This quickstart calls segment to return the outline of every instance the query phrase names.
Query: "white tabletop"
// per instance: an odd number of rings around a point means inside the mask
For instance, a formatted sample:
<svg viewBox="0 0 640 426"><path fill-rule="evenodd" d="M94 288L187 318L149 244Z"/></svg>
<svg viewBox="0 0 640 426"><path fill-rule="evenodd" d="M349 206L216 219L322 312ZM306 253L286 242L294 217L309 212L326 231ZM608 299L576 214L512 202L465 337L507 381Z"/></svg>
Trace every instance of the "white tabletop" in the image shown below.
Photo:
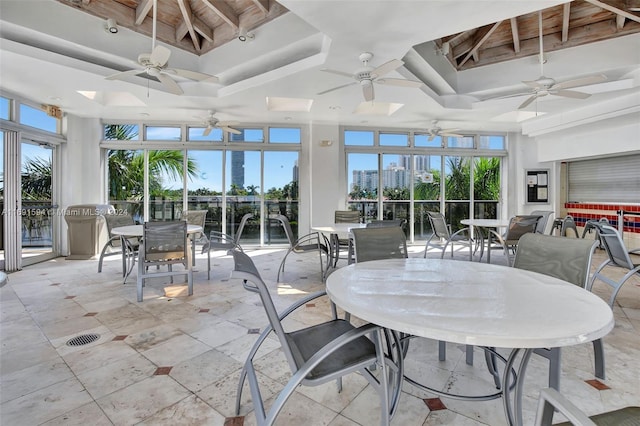
<svg viewBox="0 0 640 426"><path fill-rule="evenodd" d="M126 226L115 227L110 230L113 235L120 235L136 237L136 236L143 237L143 225L128 225ZM203 231L203 226L187 224L187 234L193 234L198 233Z"/></svg>
<svg viewBox="0 0 640 426"><path fill-rule="evenodd" d="M508 227L511 220L497 219L464 219L460 221L461 224L469 226L475 226L480 227L491 228Z"/></svg>
<svg viewBox="0 0 640 426"><path fill-rule="evenodd" d="M365 262L351 265L334 271L326 281L327 293L338 306L364 320L391 329L409 334L456 343L507 348L531 348L568 346L595 340L607 334L614 326L613 314L607 303L592 293L569 283L541 274L504 266L473 262L433 259L411 258Z"/></svg>
<svg viewBox="0 0 640 426"><path fill-rule="evenodd" d="M336 223L329 225L317 226L313 226L310 228L314 231L323 232L321 233L337 234L341 236L345 236L349 234L352 229L362 228L366 228L366 224L362 223Z"/></svg>

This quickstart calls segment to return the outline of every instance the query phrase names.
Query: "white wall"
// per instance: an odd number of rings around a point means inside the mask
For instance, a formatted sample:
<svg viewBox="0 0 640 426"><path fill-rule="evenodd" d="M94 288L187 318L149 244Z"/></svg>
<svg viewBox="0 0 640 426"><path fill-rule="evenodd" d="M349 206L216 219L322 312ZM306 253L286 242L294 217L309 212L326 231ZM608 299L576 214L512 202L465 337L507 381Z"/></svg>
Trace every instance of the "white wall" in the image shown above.
<svg viewBox="0 0 640 426"><path fill-rule="evenodd" d="M340 147L340 134L338 125L326 125L312 125L310 132L310 144L309 148L310 156L310 190L313 195L311 199L311 218L310 225L318 225L334 223L334 211L345 209L346 205L345 193L346 189L346 182L344 162L344 152ZM321 141L329 141L331 146L321 146Z"/></svg>

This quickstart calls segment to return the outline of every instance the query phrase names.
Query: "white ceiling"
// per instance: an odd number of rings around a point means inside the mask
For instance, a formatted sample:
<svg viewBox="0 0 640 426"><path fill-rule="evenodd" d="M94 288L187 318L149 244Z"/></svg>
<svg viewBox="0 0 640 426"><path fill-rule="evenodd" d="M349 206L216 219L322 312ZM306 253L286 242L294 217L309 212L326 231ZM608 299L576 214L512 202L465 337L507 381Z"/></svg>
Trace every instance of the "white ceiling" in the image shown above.
<svg viewBox="0 0 640 426"><path fill-rule="evenodd" d="M161 120L197 122L196 116L206 116L208 110L215 110L217 119L251 123L331 123L381 127L428 128L436 117L442 126L473 130L520 131L523 119L535 120L536 113L550 117L580 110L615 109L616 98L640 107L640 33L548 53L543 73L559 81L601 72L607 76L607 82L578 90L593 93L586 101L547 96L520 112L516 109L528 96L491 100L484 99L528 90L521 80L534 80L541 75L537 56L457 72L427 41L562 3L544 0L526 1L428 0L424 1L306 0L280 0L290 12L256 29L254 41L244 43L235 40L199 57L171 46L170 67L189 69L219 76L220 84L180 80L184 95L177 96L164 91L161 85L136 76L127 81L105 80L106 76L137 66L137 55L151 50L151 39L122 27L116 35L104 31L105 21L52 0L1 0L0 5L0 89L45 104L53 104L74 115L115 120ZM392 104L402 104L391 116L354 112L363 101L362 90L356 85L322 95L316 93L350 82L349 78L321 71L324 67L351 73L361 66L358 56L363 52L373 52L372 67L394 59L403 59L405 65L385 77L423 80L421 89L375 85L375 111ZM283 98L287 98L312 101L310 111L290 111ZM77 92L96 92L93 101ZM271 97L275 110L268 110L266 99ZM373 108L370 103L360 106L366 110Z"/></svg>

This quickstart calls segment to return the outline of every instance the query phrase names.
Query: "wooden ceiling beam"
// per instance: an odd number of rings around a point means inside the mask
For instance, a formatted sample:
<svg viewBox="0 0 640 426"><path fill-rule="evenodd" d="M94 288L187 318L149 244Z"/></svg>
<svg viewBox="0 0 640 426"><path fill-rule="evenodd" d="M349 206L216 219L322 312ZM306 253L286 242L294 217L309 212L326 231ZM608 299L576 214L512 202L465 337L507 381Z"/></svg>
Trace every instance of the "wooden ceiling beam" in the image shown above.
<svg viewBox="0 0 640 426"><path fill-rule="evenodd" d="M141 25L144 20L147 16L153 5L153 0L142 0L139 4L136 9L135 18L134 24L137 26Z"/></svg>
<svg viewBox="0 0 640 426"><path fill-rule="evenodd" d="M569 30L570 10L570 3L566 3L563 5L562 20L562 34L561 39L562 43L565 43L568 39Z"/></svg>
<svg viewBox="0 0 640 426"><path fill-rule="evenodd" d="M268 14L269 10L269 0L253 0L253 2L265 15Z"/></svg>
<svg viewBox="0 0 640 426"><path fill-rule="evenodd" d="M510 21L511 26L513 43L514 51L516 54L520 52L521 47L520 46L520 40L518 30L517 18L511 18Z"/></svg>
<svg viewBox="0 0 640 426"><path fill-rule="evenodd" d="M219 0L200 0L229 25L235 30L239 30L239 17L228 4L223 1Z"/></svg>
<svg viewBox="0 0 640 426"><path fill-rule="evenodd" d="M498 27L503 21L501 20L489 28L485 28L484 30L480 32L481 35L479 40L467 55L457 67L462 67L477 51L482 45L491 35Z"/></svg>
<svg viewBox="0 0 640 426"><path fill-rule="evenodd" d="M640 23L640 17L608 4L598 0L585 0L585 1L601 8L609 11L633 21Z"/></svg>
<svg viewBox="0 0 640 426"><path fill-rule="evenodd" d="M201 50L198 36L195 30L192 22L193 16L190 5L189 0L177 0L178 5L180 9L183 18L183 22L186 26L195 48L198 53Z"/></svg>

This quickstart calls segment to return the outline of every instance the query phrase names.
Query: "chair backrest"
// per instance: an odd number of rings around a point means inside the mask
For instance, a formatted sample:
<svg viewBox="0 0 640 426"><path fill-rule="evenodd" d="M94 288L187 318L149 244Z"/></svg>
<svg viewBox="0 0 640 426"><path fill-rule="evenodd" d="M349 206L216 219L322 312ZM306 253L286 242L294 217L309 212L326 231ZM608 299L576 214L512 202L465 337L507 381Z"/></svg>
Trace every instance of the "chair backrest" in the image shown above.
<svg viewBox="0 0 640 426"><path fill-rule="evenodd" d="M561 232L560 230L560 235L564 237L573 237L577 238L579 237L576 225L574 220L572 216L568 215L562 220Z"/></svg>
<svg viewBox="0 0 640 426"><path fill-rule="evenodd" d="M406 237L402 229L398 226L393 227L367 228L352 229L355 259L356 263L360 262L392 258L408 258L406 242Z"/></svg>
<svg viewBox="0 0 640 426"><path fill-rule="evenodd" d="M144 262L183 263L186 265L188 258L189 247L187 243L187 222L183 220L176 221L144 222L143 230Z"/></svg>
<svg viewBox="0 0 640 426"><path fill-rule="evenodd" d="M360 212L356 210L336 210L334 213L334 223L360 223Z"/></svg>
<svg viewBox="0 0 640 426"><path fill-rule="evenodd" d="M555 212L552 211L536 210L531 212L531 215L538 215L542 216L538 222L537 225L535 232L538 233L544 234L545 232L549 217Z"/></svg>
<svg viewBox="0 0 640 426"><path fill-rule="evenodd" d="M111 233L112 229L117 227L124 226L135 225L135 222L132 216L128 214L104 214L103 217L104 217L110 239L108 243L112 247L121 247L121 239L116 237ZM129 242L135 246L137 246L138 242L138 237L128 237Z"/></svg>
<svg viewBox="0 0 640 426"><path fill-rule="evenodd" d="M254 215L250 213L246 213L241 219L240 223L236 232L234 239L236 244L239 244L241 236L245 226L248 221L249 220L254 217Z"/></svg>
<svg viewBox="0 0 640 426"><path fill-rule="evenodd" d="M450 231L443 214L439 212L432 212L426 211L433 231L436 237L449 240L450 236Z"/></svg>
<svg viewBox="0 0 640 426"><path fill-rule="evenodd" d="M190 210L182 212L182 219L186 221L188 224L200 226L204 229L205 224L208 211L206 210Z"/></svg>
<svg viewBox="0 0 640 426"><path fill-rule="evenodd" d="M297 366L291 348L289 340L280 321L279 316L269 292L256 267L251 258L246 254L237 250L232 250L232 254L234 259L234 269L231 274L231 278L242 279L244 288L249 291L258 293L268 318L269 322L275 333L278 337L283 351L292 371L297 371Z"/></svg>
<svg viewBox="0 0 640 426"><path fill-rule="evenodd" d="M629 255L629 253L619 232L612 226L596 224L598 234L600 238L600 241L604 247L611 262L612 263L617 266L628 269L634 269L635 267Z"/></svg>
<svg viewBox="0 0 640 426"><path fill-rule="evenodd" d="M511 218L508 228L505 234L504 238L507 242L511 242L518 241L523 235L527 233L531 233L535 232L539 219L543 216L537 215L516 215Z"/></svg>
<svg viewBox="0 0 640 426"><path fill-rule="evenodd" d="M404 219L395 219L391 220L374 220L368 223L367 222L366 228L370 228L391 227L404 227L406 220Z"/></svg>
<svg viewBox="0 0 640 426"><path fill-rule="evenodd" d="M520 238L515 256L514 267L540 273L561 279L584 288L587 285L592 258L597 242L593 240L566 238L533 233L527 233Z"/></svg>
<svg viewBox="0 0 640 426"><path fill-rule="evenodd" d="M294 246L296 241L289 221L287 217L283 215L277 214L273 214L269 215L269 220L276 220L280 222L284 229L287 239L291 248Z"/></svg>

